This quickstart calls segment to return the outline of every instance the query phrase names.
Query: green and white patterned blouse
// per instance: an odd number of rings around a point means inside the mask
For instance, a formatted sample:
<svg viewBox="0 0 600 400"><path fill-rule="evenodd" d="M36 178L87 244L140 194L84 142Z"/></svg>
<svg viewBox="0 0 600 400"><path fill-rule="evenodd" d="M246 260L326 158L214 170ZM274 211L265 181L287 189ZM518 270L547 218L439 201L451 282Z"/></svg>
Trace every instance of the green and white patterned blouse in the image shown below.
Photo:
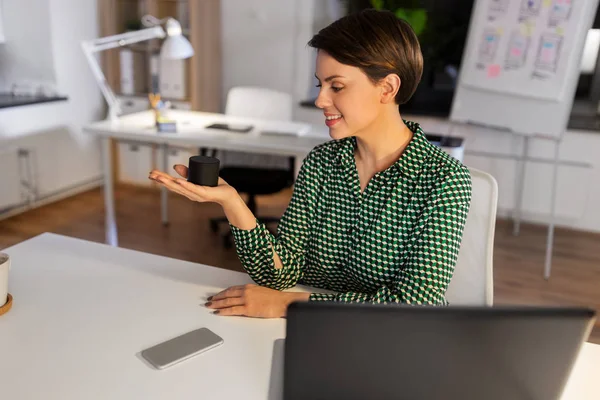
<svg viewBox="0 0 600 400"><path fill-rule="evenodd" d="M252 230L242 230L232 227L238 255L246 271L257 284L281 290L302 284L338 292L334 294L311 294L310 300L446 305L444 295L454 271L471 197L471 178L467 168L428 141L417 123L404 121L414 133L413 138L398 161L372 178L362 193L354 157L356 142L355 137L328 142L313 149L305 159L296 181L291 201L279 224L277 236L272 235L262 223ZM273 250L281 257L283 268L274 268Z"/></svg>

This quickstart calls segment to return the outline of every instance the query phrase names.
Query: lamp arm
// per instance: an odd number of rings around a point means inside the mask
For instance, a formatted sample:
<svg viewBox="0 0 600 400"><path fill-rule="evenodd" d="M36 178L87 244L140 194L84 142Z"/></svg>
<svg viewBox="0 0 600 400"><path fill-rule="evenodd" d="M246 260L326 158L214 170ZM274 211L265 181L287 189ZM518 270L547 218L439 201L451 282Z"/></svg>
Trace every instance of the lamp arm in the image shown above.
<svg viewBox="0 0 600 400"><path fill-rule="evenodd" d="M124 46L142 41L166 37L166 32L159 26L151 28L110 36L82 42L82 48L94 76L109 107L109 117L112 121L116 121L121 112L120 104L101 69L97 59L95 58L94 53L110 49Z"/></svg>
<svg viewBox="0 0 600 400"><path fill-rule="evenodd" d="M121 112L121 109L118 100L107 81L94 55L94 52L86 41L82 45L84 53L94 76L109 107L109 117L113 122L117 119Z"/></svg>
<svg viewBox="0 0 600 400"><path fill-rule="evenodd" d="M87 41L92 47L95 52L118 47L124 46L142 41L166 37L166 34L162 27L158 26L154 27L110 36Z"/></svg>

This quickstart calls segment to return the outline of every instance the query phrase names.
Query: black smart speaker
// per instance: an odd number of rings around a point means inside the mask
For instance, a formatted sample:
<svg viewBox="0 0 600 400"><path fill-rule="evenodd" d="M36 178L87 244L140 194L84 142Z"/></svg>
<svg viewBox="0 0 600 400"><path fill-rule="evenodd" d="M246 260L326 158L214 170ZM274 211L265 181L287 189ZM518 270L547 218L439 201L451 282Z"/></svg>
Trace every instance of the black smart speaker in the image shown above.
<svg viewBox="0 0 600 400"><path fill-rule="evenodd" d="M204 186L209 186L213 187L217 186L218 182L220 162L217 158L197 155L189 158L188 175L188 181L197 185Z"/></svg>

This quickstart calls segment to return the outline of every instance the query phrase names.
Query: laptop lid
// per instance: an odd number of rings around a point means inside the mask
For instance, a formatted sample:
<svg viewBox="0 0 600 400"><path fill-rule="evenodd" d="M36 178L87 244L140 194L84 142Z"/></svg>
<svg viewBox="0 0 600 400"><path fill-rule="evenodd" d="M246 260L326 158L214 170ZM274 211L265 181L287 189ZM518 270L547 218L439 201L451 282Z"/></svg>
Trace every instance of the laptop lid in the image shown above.
<svg viewBox="0 0 600 400"><path fill-rule="evenodd" d="M415 400L424 399L549 400L559 398L581 346L591 331L595 314L593 310L582 308L532 308L499 307L489 308L396 306L304 302L292 304L288 310L284 370L284 399L406 399Z"/></svg>

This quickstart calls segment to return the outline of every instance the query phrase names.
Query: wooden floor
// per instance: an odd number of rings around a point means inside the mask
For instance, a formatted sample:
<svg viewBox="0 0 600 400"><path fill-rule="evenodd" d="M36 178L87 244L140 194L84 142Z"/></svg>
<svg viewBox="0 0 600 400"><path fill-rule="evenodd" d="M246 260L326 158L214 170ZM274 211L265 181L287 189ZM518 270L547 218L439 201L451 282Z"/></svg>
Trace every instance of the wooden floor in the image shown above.
<svg viewBox="0 0 600 400"><path fill-rule="evenodd" d="M498 220L494 258L495 304L578 305L585 305L600 311L600 235L562 229L556 231L554 260L551 280L547 281L542 278L546 229L541 226L523 225L520 237L514 237L511 233L511 223ZM241 267L234 250L225 250L219 238L211 233L207 220L222 213L217 205L193 203L175 195L170 195L170 212L171 224L165 228L160 222L160 207L158 190L121 185L117 187L117 212L120 246L155 254L241 271ZM104 242L104 213L102 193L99 188L44 207L36 209L0 222L0 250L44 232L51 232L98 242ZM277 195L258 199L260 215L280 215L289 201L291 191L285 191ZM600 320L598 322L589 340L600 344Z"/></svg>

